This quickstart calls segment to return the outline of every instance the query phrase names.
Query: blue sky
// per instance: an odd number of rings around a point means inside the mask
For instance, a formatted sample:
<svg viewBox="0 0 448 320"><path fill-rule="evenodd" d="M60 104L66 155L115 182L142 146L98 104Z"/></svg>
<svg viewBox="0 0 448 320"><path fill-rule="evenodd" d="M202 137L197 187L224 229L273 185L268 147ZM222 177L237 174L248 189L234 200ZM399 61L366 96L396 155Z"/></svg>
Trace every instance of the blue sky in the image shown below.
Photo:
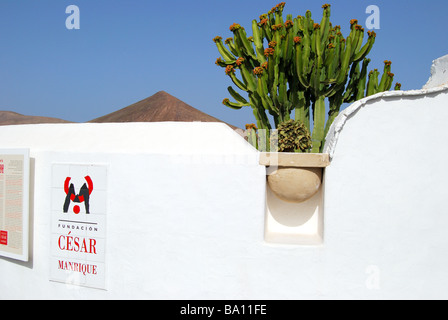
<svg viewBox="0 0 448 320"><path fill-rule="evenodd" d="M250 30L251 21L281 1L253 0L200 1L100 0L0 0L0 110L9 110L24 114L56 117L77 122L84 122L117 110L150 96L158 91L163 90L200 110L227 122L241 127L255 121L250 108L236 111L221 105L222 100L229 96L226 89L232 82L214 62L219 54L212 40L215 36L230 37L229 25L236 22ZM395 81L402 83L404 90L420 89L429 78L432 61L448 53L448 37L446 22L448 0L411 1L399 0L363 0L307 1L291 0L286 2L284 14L303 15L309 8L318 22L323 14L321 7L326 1L332 5L332 23L341 25L344 36L348 35L350 19L357 18L362 26L366 26L366 7L376 4L380 10L380 24L375 45L369 56L372 60L370 67L382 69L384 60L391 60ZM68 30L65 25L66 7L73 4L80 8L80 30Z"/></svg>

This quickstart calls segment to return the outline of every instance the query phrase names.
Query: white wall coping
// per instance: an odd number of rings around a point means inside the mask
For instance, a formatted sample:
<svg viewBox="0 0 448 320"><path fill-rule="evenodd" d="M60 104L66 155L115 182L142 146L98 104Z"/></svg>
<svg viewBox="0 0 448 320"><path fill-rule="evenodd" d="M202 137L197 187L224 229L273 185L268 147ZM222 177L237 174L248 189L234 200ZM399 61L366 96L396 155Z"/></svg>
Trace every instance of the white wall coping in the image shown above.
<svg viewBox="0 0 448 320"><path fill-rule="evenodd" d="M335 151L339 136L347 121L352 117L362 108L368 104L387 98L394 99L394 98L401 99L409 97L415 97L448 92L448 55L435 60L434 60L431 69L431 77L425 86L419 90L413 90L403 91L399 90L382 92L362 99L355 102L340 113L331 126L327 135L323 153L328 153L332 159Z"/></svg>
<svg viewBox="0 0 448 320"><path fill-rule="evenodd" d="M0 148L27 148L31 146L34 151L38 150L63 152L128 153L174 154L191 155L197 154L216 155L227 155L238 154L258 156L258 152L237 133L224 123L196 122L138 122L136 123L86 123L42 124L0 126L0 134L2 138L0 142Z"/></svg>

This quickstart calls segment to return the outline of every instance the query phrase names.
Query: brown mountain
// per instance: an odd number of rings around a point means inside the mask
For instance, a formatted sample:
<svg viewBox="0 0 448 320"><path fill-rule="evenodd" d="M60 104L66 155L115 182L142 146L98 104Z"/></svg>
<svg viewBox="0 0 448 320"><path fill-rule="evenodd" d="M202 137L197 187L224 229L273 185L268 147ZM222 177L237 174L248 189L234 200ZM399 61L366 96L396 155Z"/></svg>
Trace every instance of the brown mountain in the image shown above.
<svg viewBox="0 0 448 320"><path fill-rule="evenodd" d="M119 110L101 117L94 119L88 122L102 123L111 122L160 122L169 121L192 122L224 122L218 119L200 111L178 99L169 94L164 91L160 91L155 94L145 99ZM238 128L229 124L227 124L234 129Z"/></svg>
<svg viewBox="0 0 448 320"><path fill-rule="evenodd" d="M10 125L29 124L52 123L71 123L68 121L61 119L49 117L35 116L29 116L10 111L0 111L0 125Z"/></svg>

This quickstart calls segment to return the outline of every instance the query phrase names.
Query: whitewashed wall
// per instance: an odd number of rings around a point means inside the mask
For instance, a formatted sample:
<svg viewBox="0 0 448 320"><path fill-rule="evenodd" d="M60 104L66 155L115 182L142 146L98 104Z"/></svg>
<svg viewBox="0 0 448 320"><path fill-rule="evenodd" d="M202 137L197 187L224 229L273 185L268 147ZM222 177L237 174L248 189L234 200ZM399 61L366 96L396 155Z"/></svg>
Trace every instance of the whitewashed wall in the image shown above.
<svg viewBox="0 0 448 320"><path fill-rule="evenodd" d="M345 110L335 122L329 135L326 150L332 157L331 166L326 170L325 209L325 249L332 258L333 295L338 289L342 297L402 298L407 299L448 298L448 214L446 181L448 181L447 150L448 133L445 122L448 116L448 94L447 77L448 55L434 62L431 79L422 90L383 93L358 101ZM367 276L367 287L374 289L369 291L361 290L358 283Z"/></svg>
<svg viewBox="0 0 448 320"><path fill-rule="evenodd" d="M224 124L195 123L80 124L11 126L0 127L0 148L29 148L32 160L31 213L31 259L27 264L0 257L0 299L19 298L58 299L315 299L448 298L448 223L447 152L444 142L448 140L448 132L445 128L448 117L448 88L442 87L370 97L352 106L337 119L328 139L327 150L332 156L332 164L326 169L324 188L324 244L316 246L270 244L264 241L265 211L265 167L258 165L258 152ZM85 288L49 281L50 239L50 205L49 194L52 163L108 164L107 290Z"/></svg>

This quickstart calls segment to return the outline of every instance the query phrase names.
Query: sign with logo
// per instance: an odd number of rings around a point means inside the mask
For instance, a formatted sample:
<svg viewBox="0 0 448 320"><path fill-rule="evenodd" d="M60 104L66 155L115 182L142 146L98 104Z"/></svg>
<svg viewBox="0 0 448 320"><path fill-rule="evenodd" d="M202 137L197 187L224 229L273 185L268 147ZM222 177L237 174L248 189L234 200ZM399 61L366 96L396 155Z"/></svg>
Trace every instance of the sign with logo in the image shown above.
<svg viewBox="0 0 448 320"><path fill-rule="evenodd" d="M29 150L25 149L0 149L0 256L2 256L28 262L29 218L29 181L30 171Z"/></svg>
<svg viewBox="0 0 448 320"><path fill-rule="evenodd" d="M102 289L106 289L106 229L107 207L107 166L101 165L56 164L52 165L52 180L51 233L51 259L50 280L71 284Z"/></svg>

